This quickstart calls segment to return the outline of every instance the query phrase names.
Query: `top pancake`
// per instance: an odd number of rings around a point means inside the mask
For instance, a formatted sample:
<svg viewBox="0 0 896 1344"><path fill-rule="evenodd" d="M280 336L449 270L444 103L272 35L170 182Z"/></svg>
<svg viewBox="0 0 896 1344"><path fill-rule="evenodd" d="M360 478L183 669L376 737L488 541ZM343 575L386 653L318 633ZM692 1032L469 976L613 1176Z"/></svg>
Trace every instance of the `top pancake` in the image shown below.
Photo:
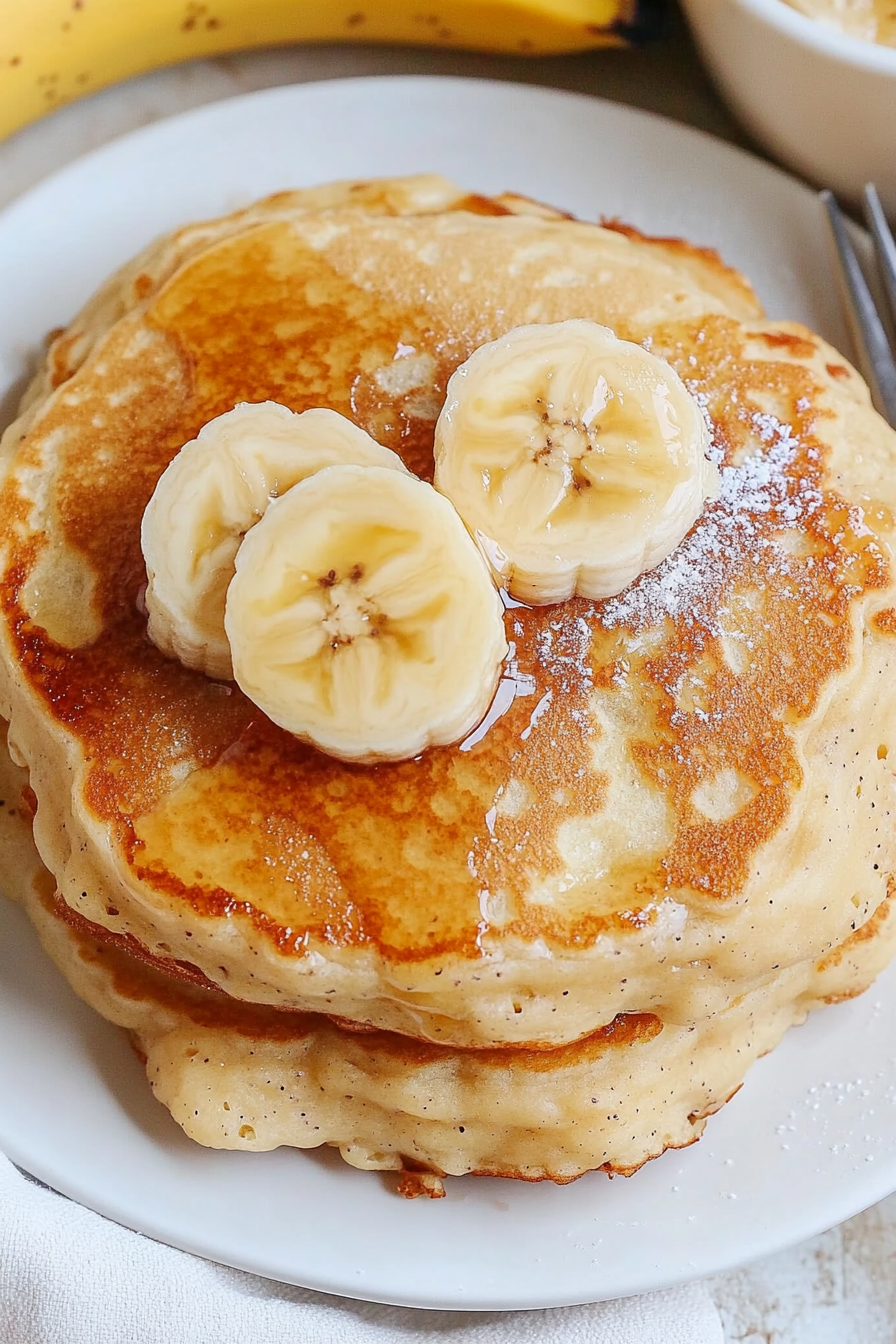
<svg viewBox="0 0 896 1344"><path fill-rule="evenodd" d="M4 438L5 481L0 498L0 704L39 801L35 838L68 903L94 923L132 935L158 956L188 962L237 997L320 1011L458 1045L571 1041L627 1011L690 1022L839 944L879 906L894 865L891 712L882 693L896 662L896 597L888 560L894 532L896 438L871 409L863 383L835 352L800 327L764 323L748 286L710 254L676 243L576 222L512 198L484 202L431 178L293 193L162 241L108 285L52 349L19 421ZM274 727L234 686L212 682L164 658L145 638L140 518L161 470L206 421L242 400L334 407L430 477L433 427L451 371L480 344L521 323L588 316L669 360L707 407L724 464L722 492L675 553L616 600L507 611L506 712L467 741L397 765L351 766L323 756Z"/></svg>

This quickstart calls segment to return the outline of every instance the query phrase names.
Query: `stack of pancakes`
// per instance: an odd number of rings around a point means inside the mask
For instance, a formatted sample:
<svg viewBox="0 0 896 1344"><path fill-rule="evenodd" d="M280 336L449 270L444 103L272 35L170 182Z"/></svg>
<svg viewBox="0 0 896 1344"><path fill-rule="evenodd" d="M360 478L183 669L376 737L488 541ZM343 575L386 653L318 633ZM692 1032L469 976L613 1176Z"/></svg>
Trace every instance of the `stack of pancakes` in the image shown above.
<svg viewBox="0 0 896 1344"><path fill-rule="evenodd" d="M403 1171L408 1193L467 1171L565 1182L592 1168L628 1173L667 1148L690 1144L760 1056L813 1007L863 991L896 949L892 678L896 660L896 585L889 556L896 532L896 437L872 410L864 383L832 348L796 324L766 322L750 286L711 252L614 225L592 226L517 197L471 197L438 178L421 178L294 191L160 240L111 280L52 346L0 453L0 711L8 720L14 792L32 800L34 841L50 877L23 884L27 906L48 951L82 998L133 1034L155 1093L191 1137L212 1147L336 1146L353 1166ZM496 711L466 741L396 763L354 766L325 756L274 725L235 688L169 661L147 640L140 519L163 468L206 422L242 401L337 409L431 480L433 430L450 374L475 348L522 323L593 318L673 364L711 420L722 489L672 556L614 599L506 609L509 655Z"/></svg>

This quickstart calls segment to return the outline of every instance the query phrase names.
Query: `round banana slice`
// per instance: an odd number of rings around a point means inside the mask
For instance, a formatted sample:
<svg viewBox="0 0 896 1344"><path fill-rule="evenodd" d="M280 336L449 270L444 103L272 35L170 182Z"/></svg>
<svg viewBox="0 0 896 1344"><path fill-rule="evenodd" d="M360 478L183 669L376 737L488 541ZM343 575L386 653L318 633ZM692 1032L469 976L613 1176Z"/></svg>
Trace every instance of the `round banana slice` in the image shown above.
<svg viewBox="0 0 896 1344"><path fill-rule="evenodd" d="M226 602L225 626L232 650L235 679L244 693L281 727L339 759L368 762L413 758L429 746L459 741L484 716L492 699L506 652L502 602L480 553L451 504L420 479L378 467L333 466L298 485L273 504L241 545Z"/></svg>
<svg viewBox="0 0 896 1344"><path fill-rule="evenodd" d="M231 655L224 628L224 606L238 548L246 532L262 517L272 500L320 469L342 463L383 466L408 475L402 460L340 414L324 408L295 413L276 402L244 403L206 423L197 438L184 446L162 474L143 516L141 542L149 579L146 594L149 637L164 653L213 678L231 679Z"/></svg>
<svg viewBox="0 0 896 1344"><path fill-rule="evenodd" d="M668 555L688 532L719 483L717 468L704 457L711 438L702 411L674 370L640 346L620 339L609 328L577 318L555 324L521 326L477 349L450 379L435 438L435 486L453 502L502 584L518 599L536 605L562 601L576 594L593 600L613 596Z"/></svg>

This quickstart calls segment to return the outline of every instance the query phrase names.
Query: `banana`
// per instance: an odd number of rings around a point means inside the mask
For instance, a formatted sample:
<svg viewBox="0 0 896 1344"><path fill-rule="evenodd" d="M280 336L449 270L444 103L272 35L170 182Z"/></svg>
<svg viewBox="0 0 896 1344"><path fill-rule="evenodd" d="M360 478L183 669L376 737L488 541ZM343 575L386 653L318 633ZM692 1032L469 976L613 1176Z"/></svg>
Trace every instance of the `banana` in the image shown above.
<svg viewBox="0 0 896 1344"><path fill-rule="evenodd" d="M402 43L534 55L625 45L626 31L637 24L637 0L431 0L425 6L414 0L219 0L0 0L0 138L77 98L134 75L174 63L253 47L302 42Z"/></svg>
<svg viewBox="0 0 896 1344"><path fill-rule="evenodd" d="M485 562L450 503L420 479L381 467L332 466L301 482L272 504L240 546L226 601L225 623L237 684L275 723L337 758L364 763L414 758L428 747L459 741L484 716L492 699L507 650L502 604Z"/></svg>
<svg viewBox="0 0 896 1344"><path fill-rule="evenodd" d="M518 600L536 605L558 602L575 595L598 600L618 593L643 572L656 566L685 536L718 486L718 470L705 456L711 438L703 413L673 369L641 346L619 339L610 329L580 318L559 323L523 326L478 349L452 374L436 429L434 484L453 502L502 585Z"/></svg>
<svg viewBox="0 0 896 1344"><path fill-rule="evenodd" d="M273 401L255 404L243 403L205 424L197 438L184 446L162 474L142 518L141 541L148 579L145 599L149 637L164 653L215 679L232 678L230 650L224 627L225 596L234 571L234 560L243 536L261 518L272 499L321 469L339 463L380 466L409 475L401 460L344 417L329 409L314 409L298 414Z"/></svg>

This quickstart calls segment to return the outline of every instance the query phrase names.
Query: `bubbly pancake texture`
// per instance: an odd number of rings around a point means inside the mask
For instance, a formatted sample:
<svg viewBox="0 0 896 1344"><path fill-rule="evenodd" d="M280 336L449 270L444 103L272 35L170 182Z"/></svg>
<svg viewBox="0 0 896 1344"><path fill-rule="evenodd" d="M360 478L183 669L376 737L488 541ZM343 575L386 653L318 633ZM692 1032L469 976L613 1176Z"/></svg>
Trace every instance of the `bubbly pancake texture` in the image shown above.
<svg viewBox="0 0 896 1344"><path fill-rule="evenodd" d="M764 321L750 288L711 253L625 229L580 223L516 198L475 199L434 178L287 193L239 214L164 238L114 280L53 345L19 421L4 436L0 522L0 704L38 800L34 836L68 906L91 924L134 939L152 956L190 965L237 1000L327 1014L452 1047L548 1049L591 1037L622 1015L653 1015L667 1039L761 1003L783 1027L804 1012L816 964L877 916L894 868L891 686L896 602L890 559L896 502L893 435L872 409L863 383L835 351L800 326ZM139 520L162 469L205 422L243 400L335 408L430 478L433 428L449 375L476 347L518 324L589 317L669 361L707 411L721 473L721 492L664 564L612 600L505 611L510 654L491 712L467 740L394 765L350 766L322 755L278 730L235 689L167 660L146 640Z"/></svg>
<svg viewBox="0 0 896 1344"><path fill-rule="evenodd" d="M668 1148L685 1146L699 1138L707 1118L738 1089L746 1067L816 1006L864 990L896 950L896 922L891 898L831 956L816 965L795 967L778 979L771 993L754 991L716 1015L690 1027L665 1025L650 1013L622 1015L578 1042L548 1050L518 1049L464 1050L336 1023L321 1016L237 1002L202 979L147 955L134 941L88 923L60 899L30 840L29 810L19 804L26 772L12 766L0 740L0 844L17 857L18 893L51 957L77 993L108 1020L129 1030L154 1092L189 1136L209 1147L259 1152L282 1145L304 1148L335 1145L349 1164L362 1169L403 1172L398 1189L404 1194L441 1194L440 1176L471 1173L566 1182L594 1169L627 1174Z"/></svg>

